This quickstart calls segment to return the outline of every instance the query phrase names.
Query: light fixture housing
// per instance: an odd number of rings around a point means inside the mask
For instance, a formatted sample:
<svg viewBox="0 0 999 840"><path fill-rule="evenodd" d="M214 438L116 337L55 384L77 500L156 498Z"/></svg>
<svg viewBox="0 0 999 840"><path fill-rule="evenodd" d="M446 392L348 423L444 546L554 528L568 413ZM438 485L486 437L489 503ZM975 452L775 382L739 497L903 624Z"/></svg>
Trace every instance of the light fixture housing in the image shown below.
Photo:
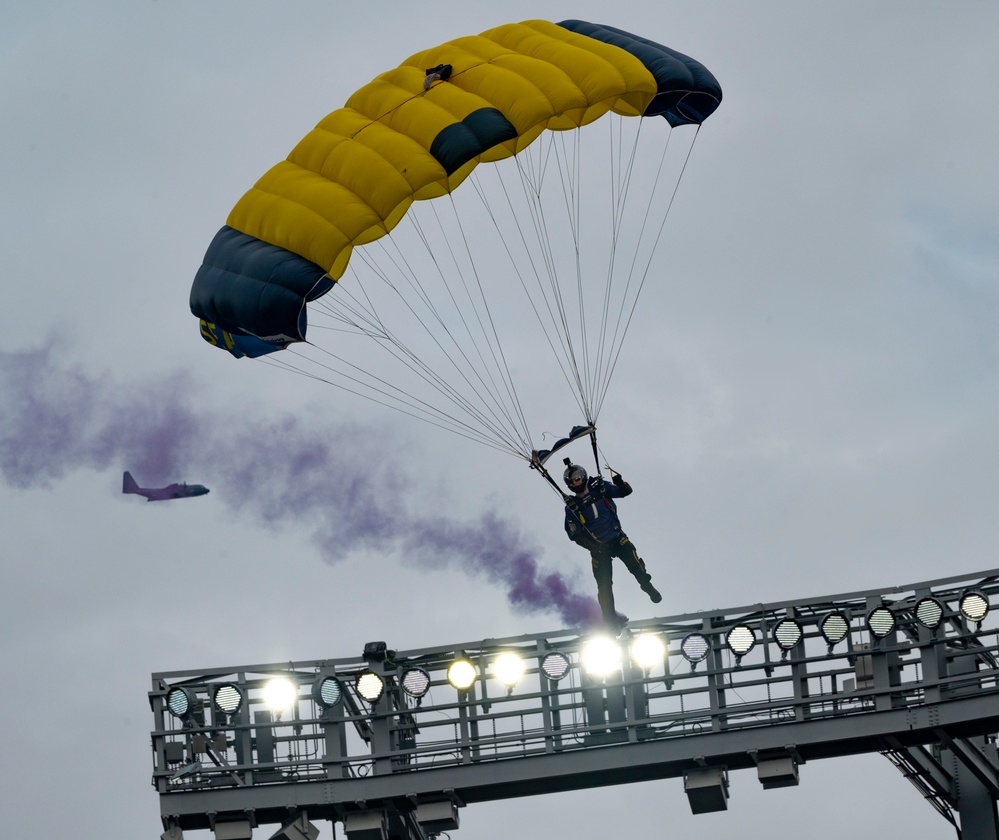
<svg viewBox="0 0 999 840"><path fill-rule="evenodd" d="M496 677L508 688L515 686L523 676L525 672L525 663L517 653L510 651L506 651L498 656L493 663L493 671Z"/></svg>
<svg viewBox="0 0 999 840"><path fill-rule="evenodd" d="M684 637L681 643L680 649L683 656L687 661L694 665L704 660L710 651L711 646L707 637L702 634L696 633L691 633Z"/></svg>
<svg viewBox="0 0 999 840"><path fill-rule="evenodd" d="M551 651L543 657L540 666L542 673L550 680L556 682L562 679L568 672L571 666L568 656L560 651Z"/></svg>
<svg viewBox="0 0 999 840"><path fill-rule="evenodd" d="M190 689L180 686L175 686L169 690L166 696L166 704L169 711L176 717L183 720L189 719L193 715L197 702L195 695Z"/></svg>
<svg viewBox="0 0 999 840"><path fill-rule="evenodd" d="M642 633L633 642L631 648L631 654L634 661L637 665L647 672L658 664L664 662L666 655L666 646L660 634L656 633Z"/></svg>
<svg viewBox="0 0 999 840"><path fill-rule="evenodd" d="M959 602L959 607L962 614L967 620L974 622L980 626L989 612L989 602L987 597L981 592L977 590L966 590L962 595Z"/></svg>
<svg viewBox="0 0 999 840"><path fill-rule="evenodd" d="M943 604L935 598L927 596L920 599L916 604L914 608L914 614L916 619L919 624L929 629L936 629L940 624L942 620L944 612Z"/></svg>
<svg viewBox="0 0 999 840"><path fill-rule="evenodd" d="M410 696L414 698L419 699L426 695L429 690L431 681L429 673L425 670L421 668L409 668L404 673L402 677L401 684L404 691Z"/></svg>
<svg viewBox="0 0 999 840"><path fill-rule="evenodd" d="M791 650L799 644L803 637L803 630L801 624L794 619L786 617L778 622L773 629L773 637L774 641L782 651L786 653Z"/></svg>
<svg viewBox="0 0 999 840"><path fill-rule="evenodd" d="M447 670L446 677L449 683L455 688L460 691L466 691L473 685L476 678L476 669L467 656L462 653L452 661Z"/></svg>
<svg viewBox="0 0 999 840"><path fill-rule="evenodd" d="M313 684L312 691L312 695L316 702L324 708L332 708L341 702L343 694L343 687L339 680L333 675L326 674L318 677Z"/></svg>
<svg viewBox="0 0 999 840"><path fill-rule="evenodd" d="M740 624L731 628L726 635L726 644L735 656L740 659L751 651L756 646L756 634L750 626L744 624Z"/></svg>
<svg viewBox="0 0 999 840"><path fill-rule="evenodd" d="M830 649L847 637L849 630L849 622L846 616L840 610L836 610L824 616L819 625L820 631Z"/></svg>
<svg viewBox="0 0 999 840"><path fill-rule="evenodd" d="M297 685L285 677L277 677L270 680L263 686L262 695L264 703L272 712L280 713L293 707L297 700L298 692Z"/></svg>
<svg viewBox="0 0 999 840"><path fill-rule="evenodd" d="M872 636L878 639L883 639L889 635L895 630L897 622L894 612L886 606L880 606L872 609L868 614L866 621L867 627Z"/></svg>
<svg viewBox="0 0 999 840"><path fill-rule="evenodd" d="M243 704L244 696L242 690L237 686L231 683L224 683L213 688L212 695L212 700L214 708L221 713L230 716L234 715L239 711Z"/></svg>
<svg viewBox="0 0 999 840"><path fill-rule="evenodd" d="M368 702L374 704L382 697L385 689L385 684L383 678L369 669L358 674L355 680L355 689L358 695Z"/></svg>
<svg viewBox="0 0 999 840"><path fill-rule="evenodd" d="M585 642L581 650L581 660L584 671L591 676L603 678L621 669L622 657L620 645L608 636L598 635L590 638Z"/></svg>

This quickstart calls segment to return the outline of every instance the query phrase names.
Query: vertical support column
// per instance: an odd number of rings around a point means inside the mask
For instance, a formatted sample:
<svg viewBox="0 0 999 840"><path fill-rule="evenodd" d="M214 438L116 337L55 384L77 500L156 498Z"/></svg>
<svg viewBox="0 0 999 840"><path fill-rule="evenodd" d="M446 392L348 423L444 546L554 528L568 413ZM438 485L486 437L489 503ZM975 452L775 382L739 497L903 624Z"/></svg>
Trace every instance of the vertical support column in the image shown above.
<svg viewBox="0 0 999 840"><path fill-rule="evenodd" d="M969 767L952 752L948 750L953 759L957 806L961 827L962 837L977 840L999 840L999 815L997 811L996 802L989 789L972 771ZM986 749L986 739L981 737L967 739L972 747Z"/></svg>

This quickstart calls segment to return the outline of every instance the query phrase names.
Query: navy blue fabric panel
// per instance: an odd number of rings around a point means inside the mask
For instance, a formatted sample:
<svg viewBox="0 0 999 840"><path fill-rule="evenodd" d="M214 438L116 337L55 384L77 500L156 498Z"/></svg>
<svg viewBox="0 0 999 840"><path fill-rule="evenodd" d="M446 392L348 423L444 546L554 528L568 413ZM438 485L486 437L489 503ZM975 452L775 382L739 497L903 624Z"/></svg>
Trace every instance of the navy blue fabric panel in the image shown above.
<svg viewBox="0 0 999 840"><path fill-rule="evenodd" d="M642 61L656 80L659 92L646 110L645 116L662 116L673 126L688 124L699 124L718 108L722 98L721 87L713 75L699 62L683 54L650 40L616 28L577 20L566 20L558 24L569 30L624 49Z"/></svg>
<svg viewBox="0 0 999 840"><path fill-rule="evenodd" d="M287 341L304 340L307 326L305 303L328 290L332 285L323 268L293 253L225 226L215 236L195 277L190 296L190 307L194 315L218 326L227 332Z"/></svg>
<svg viewBox="0 0 999 840"><path fill-rule="evenodd" d="M431 144L430 152L449 175L456 171L463 165L495 145L517 137L516 129L499 110L492 108L484 108L472 112L459 123L455 123L440 131Z"/></svg>

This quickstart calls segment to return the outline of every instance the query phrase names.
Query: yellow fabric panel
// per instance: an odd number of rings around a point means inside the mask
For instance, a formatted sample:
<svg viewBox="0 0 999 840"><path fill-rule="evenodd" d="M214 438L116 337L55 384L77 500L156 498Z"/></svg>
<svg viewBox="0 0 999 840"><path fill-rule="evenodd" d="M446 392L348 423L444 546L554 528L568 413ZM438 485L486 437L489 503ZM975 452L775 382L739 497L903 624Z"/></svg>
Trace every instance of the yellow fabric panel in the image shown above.
<svg viewBox="0 0 999 840"><path fill-rule="evenodd" d="M341 276L354 246L370 242L393 229L414 201L438 197L457 187L480 161L498 161L526 148L546 129L563 130L586 124L612 110L625 115L641 114L656 92L655 81L640 61L627 52L542 20L500 26L479 35L464 37L418 53L353 93L346 106L327 115L293 150L286 161L274 167L235 205L227 224L243 232L292 251L328 269L333 278ZM519 137L489 149L448 176L429 151L440 132L481 108L496 108L514 125ZM451 78L424 91L425 70L442 63L454 66Z"/></svg>
<svg viewBox="0 0 999 840"><path fill-rule="evenodd" d="M535 20L498 27L482 34L518 52L545 60L563 69L587 94L588 102L597 104L611 92L606 87L611 76L617 74L621 82L610 109L625 116L637 116L642 114L657 92L655 80L641 61L622 49L570 31L548 21Z"/></svg>
<svg viewBox="0 0 999 840"><path fill-rule="evenodd" d="M355 110L344 108L329 114L316 128L349 137L351 141L362 144L382 157L406 179L413 192L434 181L445 184L446 174L436 159L413 139L381 123L372 121ZM315 171L319 171L316 166L308 166Z"/></svg>

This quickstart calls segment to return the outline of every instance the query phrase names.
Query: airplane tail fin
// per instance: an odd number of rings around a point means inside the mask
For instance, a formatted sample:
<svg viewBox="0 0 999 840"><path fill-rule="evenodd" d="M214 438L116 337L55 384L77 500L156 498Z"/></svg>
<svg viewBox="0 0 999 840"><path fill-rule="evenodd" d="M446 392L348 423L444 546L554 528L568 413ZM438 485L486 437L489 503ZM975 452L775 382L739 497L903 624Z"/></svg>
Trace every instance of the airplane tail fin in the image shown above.
<svg viewBox="0 0 999 840"><path fill-rule="evenodd" d="M123 478L123 493L138 493L139 487L129 472L125 470Z"/></svg>

